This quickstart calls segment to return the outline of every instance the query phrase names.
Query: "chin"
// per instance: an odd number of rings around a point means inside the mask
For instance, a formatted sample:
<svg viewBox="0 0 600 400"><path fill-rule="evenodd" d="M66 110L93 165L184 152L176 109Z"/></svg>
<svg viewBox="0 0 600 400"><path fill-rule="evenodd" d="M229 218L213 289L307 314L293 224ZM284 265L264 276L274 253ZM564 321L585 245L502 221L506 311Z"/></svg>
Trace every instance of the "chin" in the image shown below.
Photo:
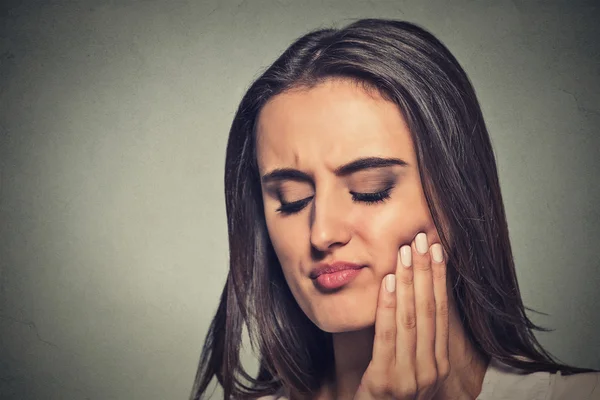
<svg viewBox="0 0 600 400"><path fill-rule="evenodd" d="M319 328L324 331L330 333L339 333L357 331L365 329L373 326L375 321L367 322L369 321L355 322L350 322L346 321L342 322L334 321L327 321L326 323L318 325Z"/></svg>
<svg viewBox="0 0 600 400"><path fill-rule="evenodd" d="M325 332L332 333L336 333L356 331L370 327L374 325L377 305L378 286L365 285L361 285L348 290L344 290L340 292L333 294L320 295L317 297L308 296L304 297L301 307L310 320L320 329Z"/></svg>
<svg viewBox="0 0 600 400"><path fill-rule="evenodd" d="M364 310L358 313L347 310L344 312L340 312L333 314L326 315L312 319L316 326L323 331L330 333L338 333L356 331L368 328L374 325L375 322L374 313L366 312L369 310Z"/></svg>

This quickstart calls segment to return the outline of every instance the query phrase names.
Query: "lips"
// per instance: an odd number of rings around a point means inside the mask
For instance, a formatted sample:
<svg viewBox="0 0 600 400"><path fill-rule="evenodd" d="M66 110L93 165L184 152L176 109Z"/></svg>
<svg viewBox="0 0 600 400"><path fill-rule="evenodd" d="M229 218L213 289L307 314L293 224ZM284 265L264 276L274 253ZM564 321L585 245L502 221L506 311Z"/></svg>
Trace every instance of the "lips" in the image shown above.
<svg viewBox="0 0 600 400"><path fill-rule="evenodd" d="M323 274L330 274L341 271L348 270L354 270L361 269L365 265L361 265L347 262L334 262L336 263L328 264L322 263L312 270L310 274L310 278L313 279L319 278L318 277Z"/></svg>
<svg viewBox="0 0 600 400"><path fill-rule="evenodd" d="M327 264L323 263L319 265L311 271L310 276L318 287L325 290L331 290L340 288L344 286L354 279L358 275L360 270L366 266L357 264L345 262L336 262L331 264Z"/></svg>

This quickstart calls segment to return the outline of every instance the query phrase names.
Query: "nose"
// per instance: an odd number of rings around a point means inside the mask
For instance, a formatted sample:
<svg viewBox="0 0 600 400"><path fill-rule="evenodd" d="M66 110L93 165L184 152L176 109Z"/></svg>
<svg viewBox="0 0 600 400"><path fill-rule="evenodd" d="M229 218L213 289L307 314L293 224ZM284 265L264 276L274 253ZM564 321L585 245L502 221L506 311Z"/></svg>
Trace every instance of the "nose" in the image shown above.
<svg viewBox="0 0 600 400"><path fill-rule="evenodd" d="M312 247L320 252L327 252L336 247L344 245L350 241L351 235L347 218L347 213L341 205L340 201L336 200L333 196L315 195L311 216L311 223L310 238Z"/></svg>

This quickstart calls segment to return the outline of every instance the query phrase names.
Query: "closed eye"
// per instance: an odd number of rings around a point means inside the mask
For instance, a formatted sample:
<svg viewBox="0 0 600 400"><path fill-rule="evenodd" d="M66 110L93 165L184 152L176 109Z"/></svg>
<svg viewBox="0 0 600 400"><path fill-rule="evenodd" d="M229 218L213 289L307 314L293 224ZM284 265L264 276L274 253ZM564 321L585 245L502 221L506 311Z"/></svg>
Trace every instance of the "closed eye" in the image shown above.
<svg viewBox="0 0 600 400"><path fill-rule="evenodd" d="M314 195L292 202L285 202L281 201L281 205L276 211L286 215L294 214L300 211L308 205L308 204L314 197Z"/></svg>
<svg viewBox="0 0 600 400"><path fill-rule="evenodd" d="M351 191L352 199L355 202L361 202L369 204L373 204L385 201L387 199L390 197L390 193L393 187L393 185L379 192L364 193L354 192Z"/></svg>
<svg viewBox="0 0 600 400"><path fill-rule="evenodd" d="M352 197L352 201L355 202L369 204L374 204L382 202L390 198L390 193L393 188L393 185L381 191L366 193L362 193L350 191ZM285 202L281 201L281 206L276 211L286 215L294 214L299 212L307 206L314 197L314 195L292 202Z"/></svg>

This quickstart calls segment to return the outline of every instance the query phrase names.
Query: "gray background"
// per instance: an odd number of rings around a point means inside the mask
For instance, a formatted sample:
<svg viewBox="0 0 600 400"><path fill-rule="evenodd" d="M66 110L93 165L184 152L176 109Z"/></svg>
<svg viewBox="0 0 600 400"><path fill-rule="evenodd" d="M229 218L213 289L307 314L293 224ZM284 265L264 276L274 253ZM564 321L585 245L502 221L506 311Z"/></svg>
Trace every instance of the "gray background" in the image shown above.
<svg viewBox="0 0 600 400"><path fill-rule="evenodd" d="M0 397L4 399L185 399L189 394L203 340L227 274L227 245L222 178L227 134L236 106L249 83L295 38L313 28L342 25L358 17L385 17L403 19L423 25L445 42L466 69L478 93L495 148L522 293L526 305L550 315L531 315L535 321L556 331L537 335L543 344L564 362L600 369L599 213L600 189L597 180L600 170L599 9L595 2L557 1L218 1L181 2L167 1L6 2L2 3L0 51L0 196ZM246 354L244 362L254 370L252 359Z"/></svg>

